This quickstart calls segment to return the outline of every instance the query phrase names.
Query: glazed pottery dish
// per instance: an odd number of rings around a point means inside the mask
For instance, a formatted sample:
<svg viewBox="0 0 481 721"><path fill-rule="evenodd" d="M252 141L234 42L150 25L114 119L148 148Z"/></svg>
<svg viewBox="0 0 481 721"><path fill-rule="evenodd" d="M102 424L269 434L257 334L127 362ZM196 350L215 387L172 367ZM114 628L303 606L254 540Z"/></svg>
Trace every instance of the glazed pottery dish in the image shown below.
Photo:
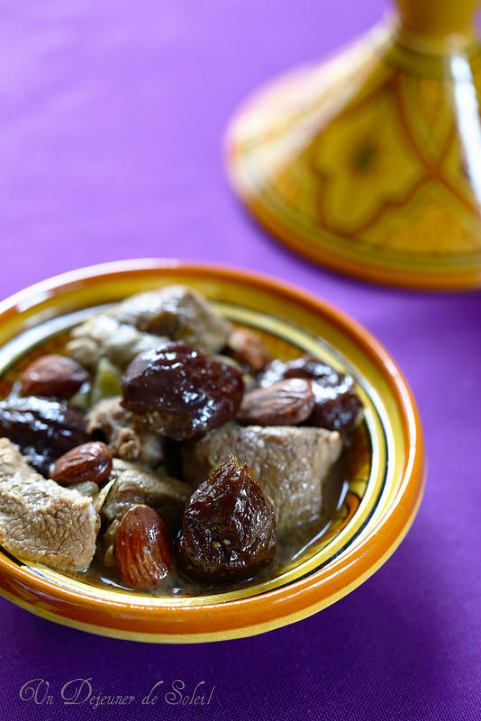
<svg viewBox="0 0 481 721"><path fill-rule="evenodd" d="M371 31L324 61L308 62L256 90L241 106L229 126L227 141L227 166L233 189L255 218L279 241L310 260L340 272L381 284L429 289L464 290L481 287L481 225L479 175L481 48L476 22L481 0L395 0L396 10Z"/></svg>
<svg viewBox="0 0 481 721"><path fill-rule="evenodd" d="M0 436L0 594L28 611L58 623L105 636L157 643L196 643L260 634L310 616L345 596L371 576L392 555L412 524L421 499L425 469L421 430L414 400L397 364L367 331L323 301L284 282L237 269L167 260L138 260L91 267L62 275L22 291L0 304ZM331 394L334 379L343 383L343 419L313 418L319 410L319 368ZM95 409L112 408L125 425L117 427ZM262 460L271 442L277 450L268 474ZM115 368L112 347L131 353ZM75 437L74 416L91 424ZM137 471L142 475L143 495L131 483ZM162 511L149 490L161 488ZM323 466L322 507L319 498L319 467ZM160 297L161 333L154 307ZM203 532L211 546L196 546ZM214 507L232 515L218 520ZM306 492L314 494L314 505L305 504ZM196 415L199 398L209 397ZM236 546L237 537L245 539L241 552ZM43 421L54 408L51 425ZM316 470L301 478L305 466ZM214 456L221 437L223 452ZM109 437L94 434L107 428ZM59 451L66 437L70 445Z"/></svg>

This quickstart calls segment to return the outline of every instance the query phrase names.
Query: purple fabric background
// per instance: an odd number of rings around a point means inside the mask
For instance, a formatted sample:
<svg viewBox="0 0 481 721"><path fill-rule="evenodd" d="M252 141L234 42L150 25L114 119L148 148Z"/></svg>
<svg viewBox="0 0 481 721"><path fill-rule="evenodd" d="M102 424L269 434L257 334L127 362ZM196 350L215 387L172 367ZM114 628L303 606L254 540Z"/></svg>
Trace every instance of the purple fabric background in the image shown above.
<svg viewBox="0 0 481 721"><path fill-rule="evenodd" d="M48 623L0 599L0 719L7 721L84 719L250 719L356 721L384 719L478 721L481 717L481 602L479 509L481 505L480 410L480 295L426 295L372 287L323 272L278 246L245 216L228 189L222 167L221 140L227 122L237 103L260 82L303 61L323 55L371 26L385 9L383 0L102 0L82 0L11 3L3 0L0 36L0 158L1 297L49 276L83 265L124 258L167 256L223 262L261 270L299 284L355 316L387 346L406 373L418 401L424 425L429 462L428 485L418 518L401 548L375 576L349 596L311 619L260 637L201 646L153 646L99 638ZM189 691L200 681L216 689L209 707L141 706L140 700L158 680L164 680L164 688L179 678ZM60 688L73 678L91 678L95 693L136 695L135 706L91 708L61 705ZM42 707L19 700L19 688L33 677L48 680L54 704Z"/></svg>

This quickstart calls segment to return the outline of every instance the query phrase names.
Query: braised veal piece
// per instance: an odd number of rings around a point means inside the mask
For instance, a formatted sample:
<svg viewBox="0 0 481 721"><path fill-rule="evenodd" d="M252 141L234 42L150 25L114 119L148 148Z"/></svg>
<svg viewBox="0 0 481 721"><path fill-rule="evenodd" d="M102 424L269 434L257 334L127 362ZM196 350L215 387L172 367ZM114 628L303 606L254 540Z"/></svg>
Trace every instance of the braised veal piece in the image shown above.
<svg viewBox="0 0 481 721"><path fill-rule="evenodd" d="M152 431L141 417L132 413L121 405L122 397L113 396L100 401L93 406L86 416L88 433L95 437L100 437L106 440L113 456L127 460L135 461L153 468L157 467L166 461L165 444L165 438L157 433Z"/></svg>
<svg viewBox="0 0 481 721"><path fill-rule="evenodd" d="M145 504L155 509L161 516L166 524L172 531L177 530L180 524L185 503L190 496L191 490L189 485L181 481L166 475L159 471L155 474L149 469L134 463L114 458L110 478L113 482L106 496L101 509L101 514L107 521L120 520L129 508L138 504Z"/></svg>
<svg viewBox="0 0 481 721"><path fill-rule="evenodd" d="M216 467L232 454L247 463L256 480L273 503L279 533L288 533L289 529L301 522L307 521L321 511L323 499L323 487L330 469L338 458L342 449L342 442L339 433L317 428L241 426L230 424L186 446L183 452L183 470L185 478L195 486L206 478L210 469Z"/></svg>
<svg viewBox="0 0 481 721"><path fill-rule="evenodd" d="M311 355L288 361L272 359L261 337L249 328L235 328L197 292L178 285L133 296L73 329L64 354L44 354L24 368L10 395L0 402L0 545L26 562L42 562L65 573L82 571L143 592L167 593L175 586L191 594L235 584L270 573L295 550L292 541L301 528L311 534L326 522L326 490L349 436L361 421L363 409L352 377L339 373Z"/></svg>
<svg viewBox="0 0 481 721"><path fill-rule="evenodd" d="M58 570L69 571L83 570L92 562L96 547L96 540L100 525L100 518L94 507L92 500L71 489L63 488L52 480L47 480L37 473L7 438L1 438L0 443L0 543L11 553L30 561L40 561Z"/></svg>

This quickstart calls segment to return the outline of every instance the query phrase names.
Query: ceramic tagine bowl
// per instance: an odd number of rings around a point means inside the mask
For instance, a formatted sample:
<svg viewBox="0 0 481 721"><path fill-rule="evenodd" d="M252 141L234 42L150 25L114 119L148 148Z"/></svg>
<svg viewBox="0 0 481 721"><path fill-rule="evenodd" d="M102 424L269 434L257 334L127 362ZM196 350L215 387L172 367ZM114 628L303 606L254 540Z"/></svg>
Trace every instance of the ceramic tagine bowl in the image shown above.
<svg viewBox="0 0 481 721"><path fill-rule="evenodd" d="M228 171L236 193L259 221L283 243L315 262L347 274L380 283L429 289L467 289L481 286L481 125L479 111L481 96L481 47L475 31L474 16L480 0L398 0L398 13L350 47L325 62L302 67L260 89L240 109L227 132Z"/></svg>
<svg viewBox="0 0 481 721"><path fill-rule="evenodd" d="M94 575L56 572L39 563L28 563L0 548L0 593L26 610L65 625L103 635L152 642L186 643L236 638L261 633L307 617L340 599L373 574L395 550L409 529L420 503L424 478L424 457L419 419L408 385L392 358L366 330L319 299L281 281L240 270L207 265L193 265L171 260L147 260L116 263L83 269L48 280L19 293L0 304L0 394L5 397L23 368L42 353L63 351L67 331L90 315L94 310L138 292L175 284L184 284L205 294L217 310L235 324L257 331L275 356L287 361L308 351L337 369L354 374L364 408L364 421L356 430L343 467L342 489L322 530L288 562L262 578L237 587L204 592L154 595L106 582Z"/></svg>

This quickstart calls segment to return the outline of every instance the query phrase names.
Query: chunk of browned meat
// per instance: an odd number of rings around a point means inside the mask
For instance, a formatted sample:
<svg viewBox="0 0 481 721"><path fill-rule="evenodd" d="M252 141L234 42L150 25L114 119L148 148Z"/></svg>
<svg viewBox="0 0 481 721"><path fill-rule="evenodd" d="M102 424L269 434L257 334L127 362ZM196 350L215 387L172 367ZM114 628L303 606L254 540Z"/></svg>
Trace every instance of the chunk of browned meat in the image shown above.
<svg viewBox="0 0 481 721"><path fill-rule="evenodd" d="M185 503L190 494L191 490L187 484L170 477L161 477L154 474L148 469L137 464L122 460L114 459L110 479L114 481L101 509L101 513L109 521L122 518L125 513L134 505L141 504L147 505L155 509L170 528L179 523Z"/></svg>
<svg viewBox="0 0 481 721"><path fill-rule="evenodd" d="M2 438L0 442L0 544L9 552L25 561L40 562L60 571L78 571L88 567L95 552L97 535L100 525L100 519L93 506L92 499L68 488L63 488L53 481L44 478L28 465L26 460L8 439Z"/></svg>
<svg viewBox="0 0 481 721"><path fill-rule="evenodd" d="M162 289L135 295L122 302L112 311L112 315L120 322L134 326L141 331L167 337L172 340L179 340L199 348L209 353L216 353L225 346L227 338L233 329L232 324L213 310L204 296L192 289L182 286L170 286Z"/></svg>
<svg viewBox="0 0 481 721"><path fill-rule="evenodd" d="M165 438L145 427L141 419L120 405L121 397L113 397L101 401L92 408L86 416L88 434L100 433L105 439L113 456L128 460L137 461L153 468L165 462Z"/></svg>
<svg viewBox="0 0 481 721"><path fill-rule="evenodd" d="M141 332L131 325L120 322L110 314L98 314L71 331L71 338L66 347L67 353L85 368L94 371L102 357L108 358L113 364L122 369L126 368L134 357L141 352L153 348L164 340L158 336Z"/></svg>
<svg viewBox="0 0 481 721"><path fill-rule="evenodd" d="M233 453L241 463L247 463L257 481L274 505L278 532L282 535L294 526L320 513L322 509L324 484L331 468L341 453L342 445L339 433L316 428L239 426L229 425L211 432L202 439L188 444L183 452L183 467L185 479L197 485L206 480L213 468L224 462Z"/></svg>

